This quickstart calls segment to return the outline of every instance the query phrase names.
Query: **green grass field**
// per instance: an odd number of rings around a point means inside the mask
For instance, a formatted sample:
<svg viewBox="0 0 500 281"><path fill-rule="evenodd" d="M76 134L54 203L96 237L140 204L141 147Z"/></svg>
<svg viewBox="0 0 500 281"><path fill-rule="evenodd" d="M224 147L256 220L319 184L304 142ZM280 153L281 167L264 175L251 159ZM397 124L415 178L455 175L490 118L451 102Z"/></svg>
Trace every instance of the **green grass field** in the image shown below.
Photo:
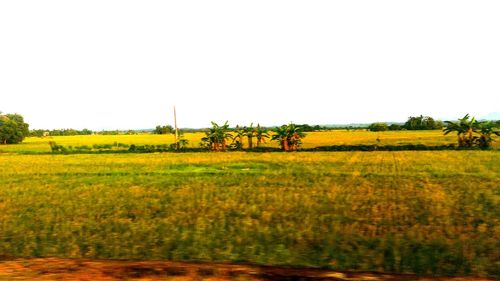
<svg viewBox="0 0 500 281"><path fill-rule="evenodd" d="M0 256L46 256L95 258L224 261L293 266L317 266L345 270L368 270L463 275L500 276L500 208L500 155L498 150L484 151L327 152L261 153L230 152L220 153L83 154L67 155L25 155L14 153L0 153ZM377 137L383 142L436 144L453 142L454 137L444 137L438 132L399 132L398 133L345 132L311 133L304 141L305 146L375 142ZM121 136L55 137L51 139L66 145L121 142L130 143L158 144L173 141L171 136L134 135ZM29 138L24 144L0 146L3 152L48 151L47 139Z"/></svg>

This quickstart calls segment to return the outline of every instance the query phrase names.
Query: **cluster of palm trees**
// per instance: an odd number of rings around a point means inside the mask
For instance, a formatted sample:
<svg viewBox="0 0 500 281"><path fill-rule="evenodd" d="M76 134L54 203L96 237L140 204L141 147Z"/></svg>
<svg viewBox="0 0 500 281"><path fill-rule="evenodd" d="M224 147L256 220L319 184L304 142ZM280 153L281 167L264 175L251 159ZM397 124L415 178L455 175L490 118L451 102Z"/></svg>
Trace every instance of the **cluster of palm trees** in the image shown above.
<svg viewBox="0 0 500 281"><path fill-rule="evenodd" d="M248 126L236 126L233 130L229 125L227 121L222 125L212 122L212 127L205 132L206 136L202 138L201 146L213 151L224 151L228 149L234 150L251 149L255 148L254 143L254 138L256 142L257 149L268 139L278 142L281 149L285 151L296 151L302 145L302 140L305 136L303 127L292 123L275 128L270 135L268 129L261 127L259 123L255 128L252 123ZM462 148L469 148L478 147L484 149L490 148L493 141L492 135L500 136L500 132L497 125L493 122L489 121L477 121L473 116L472 118L467 114L456 122L449 121L445 121L446 126L443 130L445 135L453 132L457 132L458 142L458 146Z"/></svg>
<svg viewBox="0 0 500 281"><path fill-rule="evenodd" d="M201 145L206 148L213 151L224 151L228 149L235 150L245 149L244 144L246 138L247 149L254 149L254 138L256 141L256 147L258 148L270 138L279 142L281 149L285 151L293 151L298 149L301 144L301 139L306 136L302 131L302 127L291 123L288 125L284 125L275 129L273 135L271 136L266 128L261 127L259 123L255 128L252 123L248 126L237 126L233 129L231 129L227 121L222 125L212 122L212 127L205 132L206 136L202 138Z"/></svg>
<svg viewBox="0 0 500 281"><path fill-rule="evenodd" d="M298 149L302 144L301 140L305 135L301 126L298 126L292 123L280 126L276 128L272 137L272 140L278 141L282 150L287 151L294 151Z"/></svg>
<svg viewBox="0 0 500 281"><path fill-rule="evenodd" d="M486 121L482 122L476 120L473 116L471 119L468 113L462 118L455 122L449 121L445 121L446 126L443 130L445 135L453 132L457 132L458 142L458 146L463 148L467 148L478 147L484 149L491 147L492 140L492 135L500 136L498 129L494 123L490 121Z"/></svg>
<svg viewBox="0 0 500 281"><path fill-rule="evenodd" d="M213 151L225 151L228 145L228 140L233 138L227 121L221 126L216 123L212 121L212 128L210 128L205 132L206 136L202 138L201 142L202 146L207 148Z"/></svg>

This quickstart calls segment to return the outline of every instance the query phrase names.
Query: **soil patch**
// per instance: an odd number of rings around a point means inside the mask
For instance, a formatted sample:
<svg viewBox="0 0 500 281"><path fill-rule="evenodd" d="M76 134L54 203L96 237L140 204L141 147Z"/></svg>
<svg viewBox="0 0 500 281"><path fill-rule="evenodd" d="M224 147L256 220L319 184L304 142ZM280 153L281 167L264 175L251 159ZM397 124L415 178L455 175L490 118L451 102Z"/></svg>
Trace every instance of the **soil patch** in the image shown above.
<svg viewBox="0 0 500 281"><path fill-rule="evenodd" d="M368 272L342 272L329 270L305 268L291 268L264 266L230 264L210 263L195 263L160 261L132 261L110 260L65 259L55 258L37 258L35 259L20 259L0 260L0 280L86 280L90 281L103 280L160 280L181 281L200 280L213 281L316 281L368 280L375 281L416 280L462 281L471 280L477 281L494 280L492 279L475 277L440 277L418 276L410 274L391 274Z"/></svg>

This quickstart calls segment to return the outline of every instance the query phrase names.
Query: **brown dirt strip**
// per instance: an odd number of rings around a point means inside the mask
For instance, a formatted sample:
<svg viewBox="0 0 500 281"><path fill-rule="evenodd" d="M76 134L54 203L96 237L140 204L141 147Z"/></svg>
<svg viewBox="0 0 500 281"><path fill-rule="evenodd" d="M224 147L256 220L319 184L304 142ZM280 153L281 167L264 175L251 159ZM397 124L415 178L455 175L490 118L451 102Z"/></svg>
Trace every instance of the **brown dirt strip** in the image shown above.
<svg viewBox="0 0 500 281"><path fill-rule="evenodd" d="M132 261L110 260L65 259L55 258L37 258L35 259L18 259L0 260L0 280L87 280L91 281L102 280L152 280L187 281L194 280L199 281L203 280L208 281L261 281L336 281L355 280L386 281L404 280L463 281L484 281L493 279L474 277L429 277L406 274L391 274L367 272L342 272L329 270L305 268L291 268L264 266L230 264L210 263L195 263L160 261Z"/></svg>

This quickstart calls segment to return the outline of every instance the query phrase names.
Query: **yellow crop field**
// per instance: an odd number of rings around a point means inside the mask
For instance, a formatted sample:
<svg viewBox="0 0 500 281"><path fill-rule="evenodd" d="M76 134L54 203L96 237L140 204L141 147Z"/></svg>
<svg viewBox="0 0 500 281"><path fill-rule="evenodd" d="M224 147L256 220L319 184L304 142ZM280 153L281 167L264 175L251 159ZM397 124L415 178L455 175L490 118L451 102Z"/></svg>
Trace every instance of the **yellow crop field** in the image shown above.
<svg viewBox="0 0 500 281"><path fill-rule="evenodd" d="M335 131L317 132L309 132L303 140L303 148L311 148L320 146L341 145L355 145L360 144L371 145L375 144L384 145L418 144L431 145L443 145L456 143L456 136L450 135L444 136L442 132L438 130L426 131L398 131L372 132L364 130L347 131L345 130L333 130ZM110 144L117 143L143 145L148 144L152 145L169 144L174 143L174 135L138 134L140 135L100 135L78 136L33 137L26 138L24 142L20 144L0 146L0 152L50 152L49 142L53 141L60 145L69 146L76 146L100 144ZM183 136L189 141L188 147L194 148L199 147L201 138L204 137L204 133L187 133ZM268 140L262 145L266 147L278 147L278 143ZM494 141L493 148L500 148L500 142ZM247 145L246 139L243 139L243 146Z"/></svg>
<svg viewBox="0 0 500 281"><path fill-rule="evenodd" d="M223 152L213 153L177 153L34 155L0 153L0 254L16 256L165 260L243 262L272 265L327 267L331 269L489 276L498 276L500 224L500 173L499 150L485 151L314 152L272 153ZM335 131L310 133L304 141L304 146L313 146L348 143L368 143L376 141L391 143L413 142L432 143L453 142L453 138L444 137L435 131L383 133ZM50 139L68 145L110 143L160 143L173 141L171 136L147 135L117 136L55 137ZM29 138L23 144L0 147L4 151L48 151L47 138ZM203 134L185 134L194 143Z"/></svg>

